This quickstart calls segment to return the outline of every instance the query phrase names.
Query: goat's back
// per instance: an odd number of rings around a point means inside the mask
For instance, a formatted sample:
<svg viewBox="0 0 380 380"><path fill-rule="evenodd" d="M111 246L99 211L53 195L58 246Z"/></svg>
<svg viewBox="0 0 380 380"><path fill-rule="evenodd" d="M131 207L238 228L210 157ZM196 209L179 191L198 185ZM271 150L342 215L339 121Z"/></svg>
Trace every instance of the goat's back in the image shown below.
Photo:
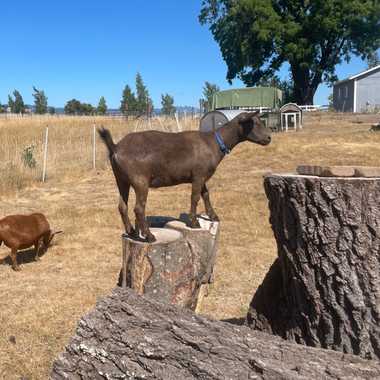
<svg viewBox="0 0 380 380"><path fill-rule="evenodd" d="M35 213L28 215L9 215L0 220L0 231L1 239L6 243L4 244L14 246L16 245L20 248L26 248L35 243L38 239L46 234L50 233L50 226L45 216L40 213Z"/></svg>
<svg viewBox="0 0 380 380"><path fill-rule="evenodd" d="M188 131L175 133L156 131L144 131L142 132L132 133L128 134L117 144L116 149L117 154L145 160L151 155L164 157L169 160L177 160L182 157L186 157L193 156L195 148L197 150L207 149L207 137L210 134L197 131Z"/></svg>

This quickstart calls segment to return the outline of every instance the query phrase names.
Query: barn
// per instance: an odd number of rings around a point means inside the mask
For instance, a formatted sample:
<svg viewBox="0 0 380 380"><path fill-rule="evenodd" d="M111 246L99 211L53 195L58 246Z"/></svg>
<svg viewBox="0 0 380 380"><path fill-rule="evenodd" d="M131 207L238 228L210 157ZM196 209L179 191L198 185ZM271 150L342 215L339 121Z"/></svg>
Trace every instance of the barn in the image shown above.
<svg viewBox="0 0 380 380"><path fill-rule="evenodd" d="M380 65L377 66L335 83L333 87L333 106L336 111L345 112L372 112L380 110Z"/></svg>

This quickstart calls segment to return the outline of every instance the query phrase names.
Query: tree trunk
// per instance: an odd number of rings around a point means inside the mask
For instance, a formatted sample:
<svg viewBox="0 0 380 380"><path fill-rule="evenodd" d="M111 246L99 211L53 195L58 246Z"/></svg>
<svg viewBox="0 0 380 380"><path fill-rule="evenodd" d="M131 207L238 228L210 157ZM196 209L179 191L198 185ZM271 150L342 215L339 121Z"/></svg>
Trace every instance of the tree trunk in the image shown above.
<svg viewBox="0 0 380 380"><path fill-rule="evenodd" d="M205 380L274 379L371 379L380 377L380 364L349 355L292 344L274 336L253 331L248 328L217 321L212 321L175 306L163 304L151 299L139 296L131 290L118 288L109 296L99 301L95 309L79 321L75 335L62 354L55 360L50 376L50 380L86 380L147 379L178 380L201 379Z"/></svg>
<svg viewBox="0 0 380 380"><path fill-rule="evenodd" d="M199 294L205 295L205 291L200 292L201 286L212 282L212 275L216 257L216 250L219 227L219 223L211 222L199 217L201 228L197 229L192 229L186 226L185 222L178 220L168 221L164 218L156 218L153 224L166 227L164 228L152 228L152 232L158 241L151 243L141 242L123 235L123 266L119 279L118 286L128 286L141 295L145 294L165 302L175 304L195 310L199 302Z"/></svg>
<svg viewBox="0 0 380 380"><path fill-rule="evenodd" d="M316 86L312 84L311 74L309 68L303 68L301 64L297 62L291 62L292 77L294 85L294 94L295 102L299 105L313 105L314 103L313 99L317 88L320 83L319 81Z"/></svg>
<svg viewBox="0 0 380 380"><path fill-rule="evenodd" d="M265 178L264 183L271 213L270 219L278 247L278 257L253 298L247 318L248 324L253 328L279 335L283 338L316 347L328 348L348 353L353 353L366 358L380 358L380 178L321 178L313 176L285 175L272 175Z"/></svg>

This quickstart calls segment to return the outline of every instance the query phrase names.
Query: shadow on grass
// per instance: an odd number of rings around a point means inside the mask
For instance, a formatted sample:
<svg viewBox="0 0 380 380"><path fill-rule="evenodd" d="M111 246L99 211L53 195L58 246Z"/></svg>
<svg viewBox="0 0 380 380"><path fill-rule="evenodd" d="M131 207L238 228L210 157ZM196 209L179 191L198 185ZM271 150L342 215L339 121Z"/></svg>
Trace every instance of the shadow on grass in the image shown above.
<svg viewBox="0 0 380 380"><path fill-rule="evenodd" d="M17 256L17 261L19 265L24 264L35 262L35 251L34 247L29 249L23 250L18 251ZM0 265L12 265L12 261L9 255L0 260ZM43 257L44 256L46 252L42 251L39 257Z"/></svg>

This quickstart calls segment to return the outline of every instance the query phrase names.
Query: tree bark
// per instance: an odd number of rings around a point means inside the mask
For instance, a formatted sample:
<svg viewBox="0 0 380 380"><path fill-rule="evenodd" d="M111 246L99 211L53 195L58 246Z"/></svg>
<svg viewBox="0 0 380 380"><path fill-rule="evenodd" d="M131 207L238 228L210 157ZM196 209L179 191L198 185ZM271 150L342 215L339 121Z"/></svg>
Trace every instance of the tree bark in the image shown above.
<svg viewBox="0 0 380 380"><path fill-rule="evenodd" d="M246 322L253 328L276 334L286 339L310 346L328 348L346 353L352 353L367 358L380 358L380 178L321 178L313 176L283 175L272 175L265 178L264 183L271 213L270 219L278 247L278 258L273 265L252 300Z"/></svg>
<svg viewBox="0 0 380 380"><path fill-rule="evenodd" d="M199 302L199 294L205 294L205 291L200 292L200 287L212 282L212 275L216 257L216 252L219 229L219 223L208 221L201 217L197 217L202 228L190 229L182 220L174 220L168 221L164 218L157 218L153 224L164 226L164 228L151 228L157 240L153 243L141 242L123 235L125 247L123 251L123 265L126 269L124 279L125 285L133 289L140 295L148 295L164 302L176 304L195 310ZM118 285L123 287L123 268L120 273Z"/></svg>
<svg viewBox="0 0 380 380"><path fill-rule="evenodd" d="M237 326L223 322L209 320L194 314L188 310L165 304L138 295L129 289L117 288L107 297L98 302L96 308L80 320L75 335L64 351L54 362L50 376L51 380L147 379L177 380L200 379L206 380L275 379L372 379L380 376L380 362L368 361L354 356L292 344L274 336L253 331L244 326Z"/></svg>

